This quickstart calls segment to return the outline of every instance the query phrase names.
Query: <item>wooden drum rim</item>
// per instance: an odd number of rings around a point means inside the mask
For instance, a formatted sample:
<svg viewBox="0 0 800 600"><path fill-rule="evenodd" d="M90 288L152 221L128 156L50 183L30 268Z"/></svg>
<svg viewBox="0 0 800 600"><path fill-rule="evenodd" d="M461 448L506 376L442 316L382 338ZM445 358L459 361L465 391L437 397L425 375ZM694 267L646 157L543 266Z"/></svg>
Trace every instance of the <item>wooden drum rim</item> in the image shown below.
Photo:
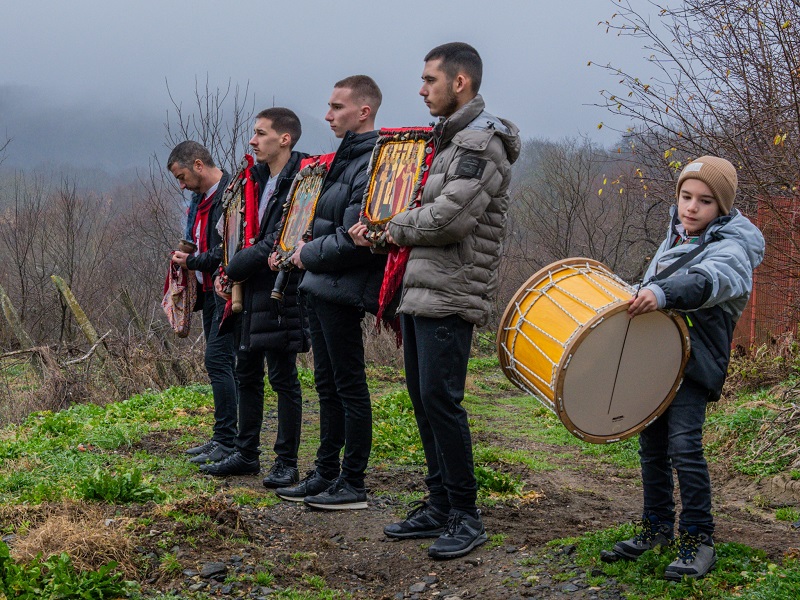
<svg viewBox="0 0 800 600"><path fill-rule="evenodd" d="M501 368L508 378L508 369L512 366L506 361L506 354L502 347L504 340L502 333L507 327L512 315L516 308L518 300L527 293L528 289L543 279L551 272L564 267L586 265L599 268L606 272L611 273L607 266L596 260L586 258L572 257L551 263L536 272L523 283L509 301L500 321L499 329L496 338L496 348ZM530 391L523 388L511 378L509 378L513 382L524 391ZM564 349L566 355L568 347Z"/></svg>

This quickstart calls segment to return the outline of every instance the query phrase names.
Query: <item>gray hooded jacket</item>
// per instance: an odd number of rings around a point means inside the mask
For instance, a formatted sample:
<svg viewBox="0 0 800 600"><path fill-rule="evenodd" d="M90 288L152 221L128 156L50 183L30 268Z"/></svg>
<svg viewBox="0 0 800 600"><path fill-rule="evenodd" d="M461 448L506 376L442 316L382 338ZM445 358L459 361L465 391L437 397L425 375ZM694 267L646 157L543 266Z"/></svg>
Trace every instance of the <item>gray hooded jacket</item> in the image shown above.
<svg viewBox="0 0 800 600"><path fill-rule="evenodd" d="M677 207L671 208L671 222L666 238L660 246L645 275L645 287L655 294L659 307L682 311L690 333L691 353L683 376L709 391L709 400L718 399L727 373L734 326L742 313L752 290L753 271L763 260L765 245L763 235L746 217L736 210L711 222L698 243L714 238L700 253L670 276L653 282L651 278L686 253L696 248L695 244L674 245L678 232Z"/></svg>
<svg viewBox="0 0 800 600"><path fill-rule="evenodd" d="M437 318L456 315L480 327L488 321L492 298L497 288L498 267L509 199L507 191L511 175L511 164L518 158L521 145L517 127L512 123L485 112L483 98L479 94L447 119L439 122L434 133L436 152L423 192L421 206L396 215L388 225L389 232L398 244L412 247L403 282L403 291L398 313Z"/></svg>

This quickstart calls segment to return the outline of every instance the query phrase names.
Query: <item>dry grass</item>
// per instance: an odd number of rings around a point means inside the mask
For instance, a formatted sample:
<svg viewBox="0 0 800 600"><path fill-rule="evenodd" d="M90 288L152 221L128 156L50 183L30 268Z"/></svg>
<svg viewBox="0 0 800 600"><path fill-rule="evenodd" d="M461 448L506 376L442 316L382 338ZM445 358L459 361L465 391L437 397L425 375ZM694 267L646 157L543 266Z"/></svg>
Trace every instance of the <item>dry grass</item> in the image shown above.
<svg viewBox="0 0 800 600"><path fill-rule="evenodd" d="M180 340L181 344L168 347L134 336L123 338L108 338L109 362L121 386L118 390L107 375L108 367L103 367L95 354L86 357L86 350L65 346L56 348L42 347L40 354L45 365L44 376L40 378L28 362L28 355L13 356L0 363L0 426L20 422L33 412L45 410L58 411L75 404L90 403L101 405L126 398L147 389L165 389L169 386L208 381L203 369L203 340Z"/></svg>
<svg viewBox="0 0 800 600"><path fill-rule="evenodd" d="M11 547L11 554L17 562L29 562L40 554L45 558L63 553L68 554L77 570L96 570L111 561L116 561L127 579L135 577L138 571L132 542L123 531L129 519L106 518L101 507L84 504L65 503L60 505L45 505L26 511L26 507L16 506L12 508L19 522L20 512L27 513L26 518L32 518L26 534L16 539ZM13 507L1 507L8 510Z"/></svg>
<svg viewBox="0 0 800 600"><path fill-rule="evenodd" d="M760 388L774 386L787 379L791 374L796 373L800 367L800 350L796 341L792 338L783 338L779 341L769 346L765 345L752 349L749 353L735 352L732 357L728 372L728 377L723 390L723 396L733 396L736 392L747 391L752 391Z"/></svg>

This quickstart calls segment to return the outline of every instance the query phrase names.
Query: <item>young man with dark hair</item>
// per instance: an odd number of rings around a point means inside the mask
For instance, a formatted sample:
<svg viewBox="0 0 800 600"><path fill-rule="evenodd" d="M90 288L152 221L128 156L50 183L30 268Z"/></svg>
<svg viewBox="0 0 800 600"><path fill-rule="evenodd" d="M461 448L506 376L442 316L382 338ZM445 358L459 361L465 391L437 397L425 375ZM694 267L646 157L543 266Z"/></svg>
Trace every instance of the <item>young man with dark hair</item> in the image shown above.
<svg viewBox="0 0 800 600"><path fill-rule="evenodd" d="M472 46L462 43L449 43L433 49L426 57L420 92L432 115L440 119L434 130L436 150L419 207L397 214L387 225L387 241L402 246L412 246L403 281L403 291L398 311L401 315L406 378L426 458L429 499L409 514L404 521L388 525L383 531L391 538L436 537L427 554L438 559L461 557L488 539L476 504L477 490L468 417L462 403L473 329L487 323L497 285L497 273L509 199L507 192L513 163L519 155L520 143L516 126L485 111L482 97L478 93L482 72L481 58Z"/></svg>
<svg viewBox="0 0 800 600"><path fill-rule="evenodd" d="M206 343L205 354L205 367L211 382L214 401L215 421L211 440L203 445L187 450L191 462L199 463L223 459L232 452L237 420L237 395L234 371L234 354L233 339L230 334L219 334L219 325L225 304L214 294L214 279L222 257L222 239L215 226L222 214L222 194L229 181L229 175L217 167L206 148L195 141L184 141L173 148L166 165L182 188L193 192L185 234L187 239L197 244L198 250L194 255L176 250L171 257L173 262L197 273L201 288L199 293L203 316L203 326Z"/></svg>
<svg viewBox="0 0 800 600"><path fill-rule="evenodd" d="M373 124L381 99L380 89L370 77L353 76L336 83L329 101L329 110L325 117L336 136L342 140L324 181L315 211L311 240L299 246L291 259L296 267L307 270L300 286L308 305L316 384L320 402L320 443L317 453L315 470L296 486L276 489L277 496L290 501L303 501L310 506L322 509L358 509L367 507L364 477L371 448L372 434L371 402L366 380L362 324L365 311L376 312L385 258L371 253L368 248L356 247L347 230L357 222L368 178L367 167L378 136Z"/></svg>
<svg viewBox="0 0 800 600"><path fill-rule="evenodd" d="M272 299L271 294L277 274L269 268L269 260L279 229L283 208L293 180L305 155L292 150L301 135L301 124L296 114L287 108L274 107L260 112L256 117L250 144L257 163L251 171L259 190L259 232L257 241L253 245L237 251L224 270L232 281L244 282L243 309L234 325L237 353L236 369L239 395L239 429L235 441L236 451L221 461L200 466L202 471L217 476L257 474L260 469L259 448L264 406L264 364L266 360L269 383L278 396L278 424L274 450L276 458L263 484L270 488L298 483L297 455L300 441L302 414L302 395L296 367L296 353L308 351L309 343L305 311L297 292L299 272L291 272L282 303ZM229 298L217 284L217 292L224 300Z"/></svg>

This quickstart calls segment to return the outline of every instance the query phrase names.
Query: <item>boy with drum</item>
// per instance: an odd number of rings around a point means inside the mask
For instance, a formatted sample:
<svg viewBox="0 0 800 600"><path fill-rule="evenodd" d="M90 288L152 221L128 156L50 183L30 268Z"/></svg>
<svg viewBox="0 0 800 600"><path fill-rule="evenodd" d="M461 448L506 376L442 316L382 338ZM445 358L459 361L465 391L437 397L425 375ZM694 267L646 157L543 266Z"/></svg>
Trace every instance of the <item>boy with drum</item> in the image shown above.
<svg viewBox="0 0 800 600"><path fill-rule="evenodd" d="M675 309L682 313L690 332L691 354L686 366L683 383L667 411L640 434L640 460L642 472L644 504L641 532L631 539L617 542L611 551L603 551L601 558L608 562L623 559L635 559L657 546L672 543L675 517L672 468L677 472L682 508L678 523L678 557L665 569L665 579L679 581L684 577L701 578L714 566L716 559L713 539L714 523L711 511L711 484L702 442L702 432L707 402L718 400L727 373L734 326L743 311L752 289L752 271L763 260L764 238L758 229L736 209L732 209L738 181L735 167L727 160L712 156L703 156L685 166L677 182L677 205L672 207L669 230L645 274L643 288L630 300L629 317L661 309Z"/></svg>

